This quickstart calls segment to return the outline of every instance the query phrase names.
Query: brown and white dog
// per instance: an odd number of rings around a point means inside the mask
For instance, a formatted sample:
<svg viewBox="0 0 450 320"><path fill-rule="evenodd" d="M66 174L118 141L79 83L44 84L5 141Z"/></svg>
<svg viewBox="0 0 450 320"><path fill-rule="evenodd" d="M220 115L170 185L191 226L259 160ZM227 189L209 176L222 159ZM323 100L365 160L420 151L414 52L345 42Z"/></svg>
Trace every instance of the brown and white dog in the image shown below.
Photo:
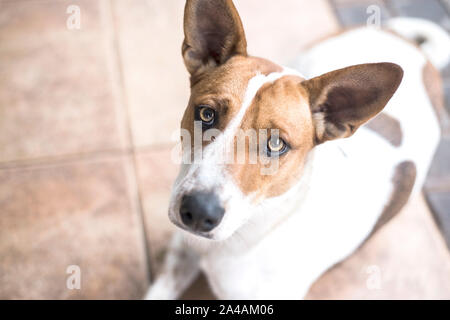
<svg viewBox="0 0 450 320"><path fill-rule="evenodd" d="M449 36L438 27L420 20L392 20L391 28L402 36L375 28L354 29L329 39L303 53L297 64L299 72L247 54L245 33L238 14L231 0L187 0L185 12L183 54L185 64L191 76L191 97L182 121L184 162L173 189L169 212L170 220L180 228L171 244L161 273L146 295L148 299L176 299L202 269L216 296L221 299L302 299L312 283L326 270L349 255L400 210L413 190L420 190L440 136L439 126L424 79L431 80L434 70L422 51L402 37L425 36L427 49L436 64L445 64L450 54ZM242 133L265 131L267 137L244 135L245 161L237 161L233 153L237 148ZM263 170L268 167L277 168L268 174ZM201 131L200 143L193 137ZM259 161L248 161L254 155Z"/></svg>

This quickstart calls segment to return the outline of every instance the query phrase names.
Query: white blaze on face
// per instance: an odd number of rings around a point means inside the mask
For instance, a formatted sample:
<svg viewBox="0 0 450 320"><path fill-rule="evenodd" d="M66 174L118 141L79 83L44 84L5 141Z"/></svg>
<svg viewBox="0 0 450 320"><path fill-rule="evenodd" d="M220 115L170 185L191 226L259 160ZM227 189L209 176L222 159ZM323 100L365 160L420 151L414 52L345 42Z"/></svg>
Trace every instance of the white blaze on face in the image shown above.
<svg viewBox="0 0 450 320"><path fill-rule="evenodd" d="M247 111L251 105L259 89L267 83L271 83L284 76L293 74L298 75L295 71L287 69L280 73L272 73L266 76L259 73L249 81L244 97L242 105L238 113L230 122L223 133L217 136L215 140L208 145L204 150L200 161L195 161L191 164L182 164L181 170L172 190L172 195L169 210L169 217L175 224L180 225L182 224L179 214L181 200L184 195L189 194L194 191L212 191L216 193L220 200L221 205L225 208L225 213L220 225L213 230L208 234L215 240L222 240L229 237L250 218L253 212L250 196L244 196L241 191L232 179L231 175L225 171L225 166L233 156L229 154L234 152L234 138ZM194 153L202 152L197 149ZM187 149L187 153L192 151Z"/></svg>

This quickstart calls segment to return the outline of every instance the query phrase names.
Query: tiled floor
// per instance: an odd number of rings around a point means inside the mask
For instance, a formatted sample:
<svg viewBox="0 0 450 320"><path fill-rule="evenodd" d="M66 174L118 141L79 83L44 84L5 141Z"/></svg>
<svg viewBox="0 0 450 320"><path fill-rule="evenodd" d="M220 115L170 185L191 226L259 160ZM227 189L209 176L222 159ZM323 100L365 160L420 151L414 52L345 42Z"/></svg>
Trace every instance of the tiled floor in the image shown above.
<svg viewBox="0 0 450 320"><path fill-rule="evenodd" d="M125 119L121 113L120 106L114 92L117 86L113 73L117 73L117 67L113 62L113 41L105 35L107 22L99 4L88 0L80 1L80 6L84 7L83 26L81 30L71 31L66 28L65 19L65 11L69 2L61 1L2 1L0 9L0 82L0 103L2 107L0 121L0 162L5 163L51 157L81 154L101 151L122 149L126 147Z"/></svg>
<svg viewBox="0 0 450 320"><path fill-rule="evenodd" d="M139 298L147 283L146 276L142 234L139 217L131 201L136 196L131 177L132 171L130 160L123 156L117 156L63 163L0 170L0 202L1 208L0 231L0 298L48 298L57 299L90 297L95 298ZM67 290L65 285L67 277L66 270L69 265L78 265L81 269L81 282L82 290Z"/></svg>
<svg viewBox="0 0 450 320"><path fill-rule="evenodd" d="M173 227L169 224L166 213L170 187L177 172L172 156L177 129L189 94L188 79L181 57L183 0L97 0L0 0L0 298L140 298L149 282L149 270L157 271ZM362 276L352 277L366 267L367 262L382 266L385 283L384 297L401 297L410 292L406 297L448 297L450 284L441 278L450 269L448 254L422 198L415 200L413 207L421 209L407 211L402 215L413 219L398 219L389 229L348 261L331 271L316 284L309 296L315 298L338 297L379 297L364 291ZM289 63L301 48L341 29L333 7L325 0L284 0L280 3L269 0L235 0L246 28L250 52L283 63ZM81 267L81 290L69 290L66 285L68 265ZM74 3L81 9L81 29L67 29L67 8ZM199 281L185 297L209 297L204 281ZM420 264L406 271L400 280L393 276L402 272L399 265L412 266L415 253L425 255ZM403 247L397 242L408 230L416 234L409 246ZM337 284L348 282L344 289L336 292ZM421 269L430 276L418 277ZM410 286L397 287L402 280ZM351 0L344 4L349 8Z"/></svg>
<svg viewBox="0 0 450 320"><path fill-rule="evenodd" d="M0 226L0 298L140 298L148 283L148 270L134 159L131 149L127 112L123 102L119 63L117 59L116 38L112 22L110 1L77 1L81 11L81 30L70 30L66 27L67 9L72 1L2 1L0 3ZM78 265L81 269L81 290L68 290L66 286L66 270L69 265Z"/></svg>

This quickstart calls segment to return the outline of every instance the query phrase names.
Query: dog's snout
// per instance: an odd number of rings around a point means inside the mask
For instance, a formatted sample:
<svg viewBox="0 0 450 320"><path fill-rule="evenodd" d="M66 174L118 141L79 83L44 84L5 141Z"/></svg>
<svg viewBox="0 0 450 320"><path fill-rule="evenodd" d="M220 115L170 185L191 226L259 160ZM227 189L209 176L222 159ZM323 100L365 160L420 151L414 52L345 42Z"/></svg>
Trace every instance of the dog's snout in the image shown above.
<svg viewBox="0 0 450 320"><path fill-rule="evenodd" d="M215 228L222 220L224 213L224 209L221 205L217 196L213 193L194 193L183 196L180 208L180 213L181 219L185 226L194 231L204 232L208 232Z"/></svg>

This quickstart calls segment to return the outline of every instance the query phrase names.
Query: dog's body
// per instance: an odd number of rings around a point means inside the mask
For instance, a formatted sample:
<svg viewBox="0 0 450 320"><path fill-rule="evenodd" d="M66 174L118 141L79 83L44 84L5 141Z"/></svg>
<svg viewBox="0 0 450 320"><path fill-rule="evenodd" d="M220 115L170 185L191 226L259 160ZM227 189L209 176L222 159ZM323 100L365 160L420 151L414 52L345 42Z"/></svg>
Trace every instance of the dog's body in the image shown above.
<svg viewBox="0 0 450 320"><path fill-rule="evenodd" d="M263 109L263 103L273 104L281 99L286 108L295 108L290 99L300 105L307 95L309 102L308 110L313 110L312 117L294 114L288 117L303 119L300 128L292 129L296 134L312 130L314 138L309 147L310 139L303 139L297 148L291 140L292 153L297 152L297 161L291 164L288 159L280 158L280 171L290 166L280 182L256 177L251 167L227 167L226 173L208 175L214 170L221 171L224 166L214 167L212 162L184 165L174 187L170 212L171 220L185 230L189 228L178 216L183 213L183 196L200 185L202 189L220 190L220 203L226 203L226 211L222 221L212 232L200 233L201 237L180 230L174 237L162 272L148 293L148 299L176 299L202 269L215 295L221 299L302 299L312 283L326 270L352 253L369 237L398 212L406 202L411 192L420 190L439 139L439 125L423 80L429 64L422 52L412 44L389 32L371 28L347 32L323 42L302 55L296 67L302 74L257 58L233 56L213 67L211 73L218 72L236 77L250 66L259 69L251 76L247 76L238 108L216 140L206 145L203 157L210 159L217 157L217 145L226 144L238 126L244 127L247 121L257 128L264 122L250 113L270 113L270 119L277 116L277 111ZM397 68L387 64L375 65L370 72L377 81L373 84L370 77L359 78L357 83L366 82L368 88L382 82L387 84L372 91L370 101L381 99L374 111L361 119L353 120L350 126L338 124L329 127L332 116L322 114L349 96L363 104L368 98L347 91L343 96L331 101L333 85L325 98L319 96L330 79L339 79L349 71L354 78L366 73L356 69L343 69L312 83L307 80L333 70L356 64L376 62L391 62L402 66L405 76L402 84L380 116L359 130L349 139L334 139L352 135L358 127L381 111L400 82ZM187 52L194 47L190 29L194 19L211 4L208 0L194 0L187 3L185 30L186 36L184 51L186 64L192 76L193 92L192 102L195 106L198 92L210 92L208 85L199 89L197 83L202 83L204 77L219 91L223 82L209 79L203 68L198 81L199 64L188 60L197 55ZM236 19L237 14L230 1L219 1L232 18ZM189 107L183 122L183 128L190 125ZM313 106L321 99L329 99L319 109ZM351 87L354 80L336 80ZM229 173L234 170L238 172L233 174L234 179L229 179ZM233 92L240 86L234 83ZM259 120L248 121L249 116ZM296 92L299 83L303 88Z"/></svg>

